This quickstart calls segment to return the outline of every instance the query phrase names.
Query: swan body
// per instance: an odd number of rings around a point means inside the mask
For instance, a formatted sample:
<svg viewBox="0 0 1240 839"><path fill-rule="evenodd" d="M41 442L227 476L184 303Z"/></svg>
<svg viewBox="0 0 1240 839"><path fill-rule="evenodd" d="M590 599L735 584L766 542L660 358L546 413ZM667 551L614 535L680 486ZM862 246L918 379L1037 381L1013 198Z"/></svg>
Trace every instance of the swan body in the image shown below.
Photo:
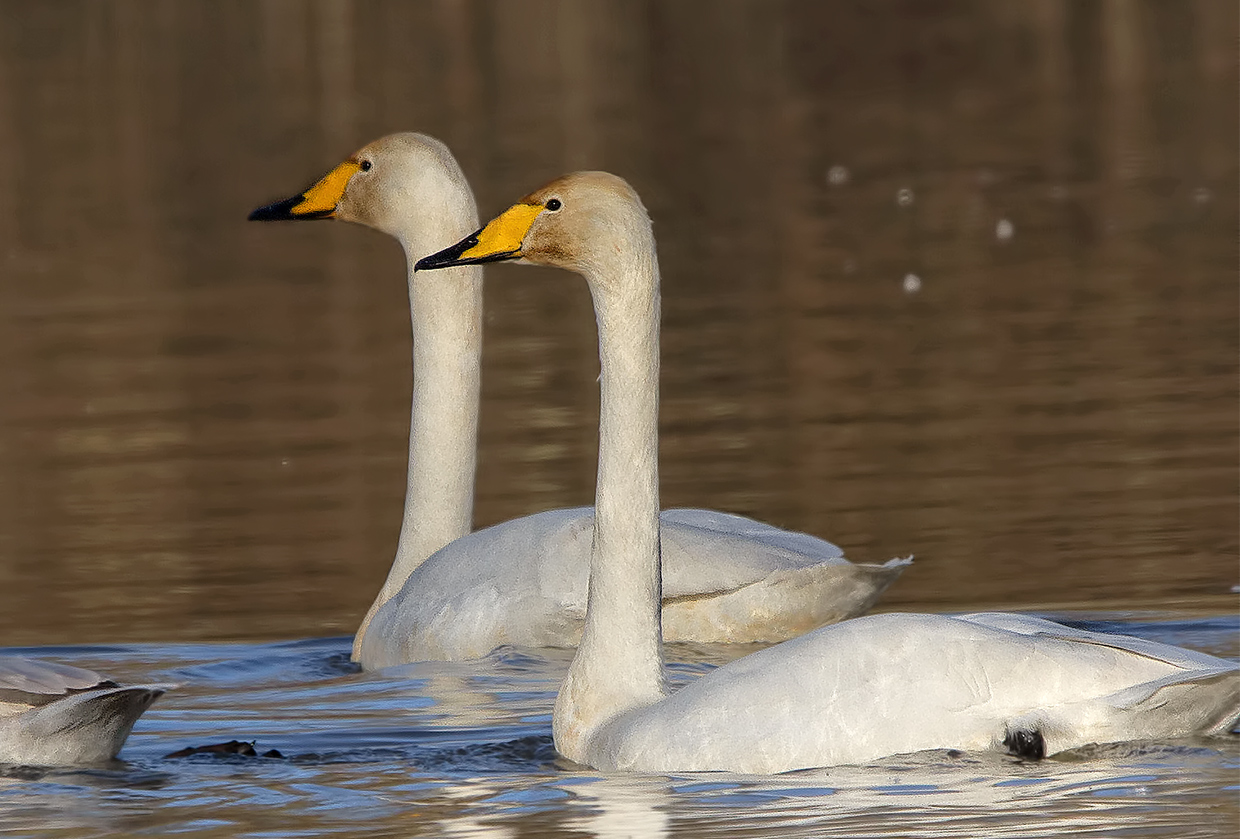
<svg viewBox="0 0 1240 839"><path fill-rule="evenodd" d="M1240 682L1235 664L1208 655L1123 636L1076 630L1028 616L983 614L958 617L894 613L853 618L755 653L709 673L656 703L610 720L579 741L575 760L603 770L658 772L716 770L764 774L804 768L869 762L885 756L935 749L1014 751L1019 737L1037 740L1036 758L1093 743L1162 739L1227 732L1240 714Z"/></svg>
<svg viewBox="0 0 1240 839"><path fill-rule="evenodd" d="M304 192L254 211L251 220L340 219L369 226L397 238L406 253L413 338L413 393L405 506L397 553L388 576L355 636L353 658L367 670L419 660L458 660L483 656L502 644L573 646L581 635L594 509L557 510L517 519L470 534L475 474L482 326L482 268L468 265L451 269L452 278L414 273L414 260L479 228L474 196L457 162L443 143L419 133L389 135L362 148ZM852 564L829 542L737 516L702 510L676 510L665 514L665 573L670 575L665 634L672 641L727 642L776 641L868 610L907 565L907 559L876 565Z"/></svg>
<svg viewBox="0 0 1240 839"><path fill-rule="evenodd" d="M722 666L671 694L665 684L659 606L668 578L661 571L657 452L659 273L648 216L626 182L605 173L579 173L559 179L526 197L477 233L417 264L425 269L510 259L564 267L586 276L598 321L601 382L599 463L586 611L582 638L556 700L553 718L554 743L563 756L601 770L663 772L720 770L765 773L869 761L886 756L932 749L1000 749L1035 758L1090 743L1221 733L1240 718L1240 674L1234 662L1160 643L1068 628L1045 620L1007 613L958 616L896 614L861 617L821 628Z"/></svg>
<svg viewBox="0 0 1240 839"><path fill-rule="evenodd" d="M114 758L119 752L137 720L169 686L161 685L121 686L92 671L61 664L12 656L0 656L0 763L35 765L68 765L101 762Z"/></svg>
<svg viewBox="0 0 1240 839"><path fill-rule="evenodd" d="M585 613L594 513L593 507L554 510L520 518L461 537L433 554L398 593L378 609L360 646L361 660L377 667L421 660L454 660L482 657L500 645L572 647L580 640ZM908 561L897 559L883 565L852 565L830 542L710 510L677 509L663 511L663 628L668 640L705 642L780 641L868 608Z"/></svg>

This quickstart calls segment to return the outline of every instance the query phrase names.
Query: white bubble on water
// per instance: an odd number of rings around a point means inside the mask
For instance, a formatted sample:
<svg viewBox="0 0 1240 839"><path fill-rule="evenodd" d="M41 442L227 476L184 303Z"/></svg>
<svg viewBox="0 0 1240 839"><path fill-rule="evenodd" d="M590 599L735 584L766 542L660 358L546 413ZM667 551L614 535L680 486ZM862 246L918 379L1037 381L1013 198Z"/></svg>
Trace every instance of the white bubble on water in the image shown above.
<svg viewBox="0 0 1240 839"><path fill-rule="evenodd" d="M910 206L914 200L914 192L908 187L899 189L896 196L896 201L897 205L903 207Z"/></svg>
<svg viewBox="0 0 1240 839"><path fill-rule="evenodd" d="M1006 241L1011 239L1014 234L1014 224L1008 219L1004 218L999 220L996 225L995 232L996 238L1001 241Z"/></svg>
<svg viewBox="0 0 1240 839"><path fill-rule="evenodd" d="M903 279L903 290L908 294L914 294L920 291L922 282L919 276L909 272Z"/></svg>
<svg viewBox="0 0 1240 839"><path fill-rule="evenodd" d="M850 173L847 167L837 164L829 168L827 175L827 180L830 185L835 186L840 186L846 184L850 178Z"/></svg>

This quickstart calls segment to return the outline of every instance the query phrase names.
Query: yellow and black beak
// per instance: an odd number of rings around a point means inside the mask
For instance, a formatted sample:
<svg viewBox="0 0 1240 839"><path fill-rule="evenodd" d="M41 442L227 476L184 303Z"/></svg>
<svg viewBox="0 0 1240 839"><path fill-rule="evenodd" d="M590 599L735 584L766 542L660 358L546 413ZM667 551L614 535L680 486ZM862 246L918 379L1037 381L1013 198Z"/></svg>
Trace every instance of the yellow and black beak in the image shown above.
<svg viewBox="0 0 1240 839"><path fill-rule="evenodd" d="M511 207L484 227L459 243L419 260L415 266L415 270L435 269L516 259L522 258L521 246L536 217L546 208L541 204L519 203Z"/></svg>
<svg viewBox="0 0 1240 839"><path fill-rule="evenodd" d="M363 167L357 160L348 160L335 168L310 188L295 196L254 210L247 218L252 221L301 220L332 218L343 195L350 178Z"/></svg>

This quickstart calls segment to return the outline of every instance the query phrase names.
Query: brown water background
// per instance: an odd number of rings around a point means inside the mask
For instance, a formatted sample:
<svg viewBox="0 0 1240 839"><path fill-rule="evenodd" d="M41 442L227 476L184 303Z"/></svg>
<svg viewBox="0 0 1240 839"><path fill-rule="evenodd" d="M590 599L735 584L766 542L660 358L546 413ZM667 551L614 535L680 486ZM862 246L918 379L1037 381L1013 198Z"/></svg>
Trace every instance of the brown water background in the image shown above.
<svg viewBox="0 0 1240 839"><path fill-rule="evenodd" d="M664 279L662 488L664 505L718 507L829 538L861 562L915 553L918 562L884 599L884 608L954 610L972 606L1233 611L1238 573L1238 242L1237 5L1231 0L824 2L28 2L0 1L0 640L5 644L290 638L351 633L393 557L403 497L410 368L403 258L395 242L347 224L247 225L248 210L299 190L365 142L395 130L423 130L449 143L473 183L485 218L557 173L580 168L610 169L633 182L654 216ZM502 266L489 269L476 525L592 499L597 413L595 333L585 284L564 273Z"/></svg>

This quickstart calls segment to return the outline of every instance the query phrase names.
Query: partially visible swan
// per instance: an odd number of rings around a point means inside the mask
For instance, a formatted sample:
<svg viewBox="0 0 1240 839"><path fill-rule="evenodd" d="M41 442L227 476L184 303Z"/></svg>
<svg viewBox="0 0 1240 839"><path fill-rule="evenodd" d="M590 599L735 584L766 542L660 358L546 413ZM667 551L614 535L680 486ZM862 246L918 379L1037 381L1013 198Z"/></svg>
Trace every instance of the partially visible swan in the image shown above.
<svg viewBox="0 0 1240 839"><path fill-rule="evenodd" d="M118 754L138 718L168 689L167 685L121 686L92 671L57 663L12 656L0 656L0 763L34 765L68 765L107 761Z"/></svg>
<svg viewBox="0 0 1240 839"><path fill-rule="evenodd" d="M565 757L601 770L664 772L718 770L765 773L866 761L928 749L1005 750L1036 757L1092 743L1224 732L1240 717L1240 684L1236 663L1161 643L1072 629L1044 620L1012 614L982 614L960 617L906 614L871 615L828 626L726 664L669 695L665 685L660 628L660 542L657 453L659 275L650 221L637 195L625 181L604 173L578 173L560 178L523 199L472 236L417 263L418 270L511 259L566 268L586 276L598 321L601 380L600 442L595 521L584 634L557 698L552 722L556 747Z"/></svg>
<svg viewBox="0 0 1240 839"><path fill-rule="evenodd" d="M558 509L520 518L470 534L474 487L481 345L482 271L477 267L455 268L450 279L414 274L414 260L478 229L474 197L457 162L442 142L418 133L389 135L364 147L303 193L252 212L252 221L335 218L369 226L397 238L406 253L413 337L413 395L405 508L396 556L388 577L355 636L353 658L369 669L421 660L478 658L503 645L575 646L584 618L593 508ZM868 610L908 562L895 559L883 565L852 565L835 545L808 535L782 530L747 518L707 510L681 509L664 512L664 632L669 641L728 642L778 641Z"/></svg>

